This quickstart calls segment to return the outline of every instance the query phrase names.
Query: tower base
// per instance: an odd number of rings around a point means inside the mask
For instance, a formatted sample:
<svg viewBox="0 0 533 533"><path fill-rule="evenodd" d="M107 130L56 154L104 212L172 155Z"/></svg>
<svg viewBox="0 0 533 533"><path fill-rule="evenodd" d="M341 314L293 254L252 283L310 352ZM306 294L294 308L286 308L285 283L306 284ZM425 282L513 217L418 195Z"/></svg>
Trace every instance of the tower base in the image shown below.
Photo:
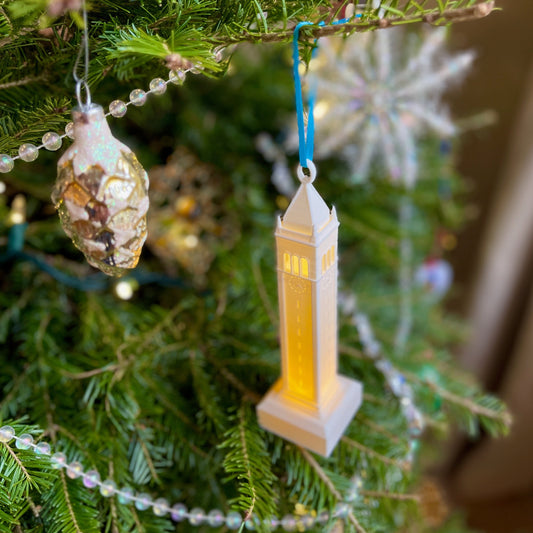
<svg viewBox="0 0 533 533"><path fill-rule="evenodd" d="M362 383L339 375L336 394L333 400L319 410L313 411L293 400L282 393L282 380L280 379L273 385L257 407L257 412L259 423L263 428L285 439L323 456L328 457L334 449L362 402Z"/></svg>

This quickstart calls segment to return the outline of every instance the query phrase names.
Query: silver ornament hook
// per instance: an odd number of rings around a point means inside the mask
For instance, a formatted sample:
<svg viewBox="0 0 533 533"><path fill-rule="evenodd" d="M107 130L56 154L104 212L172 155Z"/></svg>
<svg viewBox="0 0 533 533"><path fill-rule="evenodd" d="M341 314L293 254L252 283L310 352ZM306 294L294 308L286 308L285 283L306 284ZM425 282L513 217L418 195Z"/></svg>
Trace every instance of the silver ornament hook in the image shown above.
<svg viewBox="0 0 533 533"><path fill-rule="evenodd" d="M90 107L92 102L89 88L88 83L83 79L79 79L76 84L76 96L80 109L87 111ZM86 96L86 100L83 104L81 97L81 90L83 86Z"/></svg>
<svg viewBox="0 0 533 533"><path fill-rule="evenodd" d="M73 69L73 76L76 83L76 96L79 106L83 111L89 108L91 104L91 99L90 90L88 85L89 67L89 46L88 25L88 21L86 5L86 1L82 0L82 12L84 25L82 39L76 60ZM84 57L84 73L82 78L79 77L77 71L83 53ZM82 85L85 90L86 96L86 102L83 104L81 97L81 91Z"/></svg>
<svg viewBox="0 0 533 533"><path fill-rule="evenodd" d="M297 170L297 175L299 179L302 184L312 183L315 180L317 171L316 172L316 167L313 162L309 159L307 159L306 162L307 167L306 167L309 171L309 175L306 175L303 171L303 167L299 164Z"/></svg>

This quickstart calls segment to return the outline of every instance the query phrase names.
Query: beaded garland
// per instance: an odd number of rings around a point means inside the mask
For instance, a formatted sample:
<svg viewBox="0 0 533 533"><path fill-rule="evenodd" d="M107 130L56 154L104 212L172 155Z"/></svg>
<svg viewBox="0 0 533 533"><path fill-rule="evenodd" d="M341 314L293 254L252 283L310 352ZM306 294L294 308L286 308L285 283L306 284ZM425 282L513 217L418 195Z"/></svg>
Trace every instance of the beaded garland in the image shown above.
<svg viewBox="0 0 533 533"><path fill-rule="evenodd" d="M194 67L184 70L170 71L168 79L156 78L150 82L148 91L137 89L132 90L129 96L129 101L115 100L109 104L109 112L105 114L105 117L111 116L118 118L125 116L128 106L132 105L137 106L142 106L146 101L149 94L161 95L166 92L167 86L170 83L177 85L182 85L188 72L196 73L200 71L198 67ZM57 151L62 145L64 137L74 138L74 125L72 121L66 125L64 134L59 134L55 132L48 132L43 135L42 140L42 144L36 146L30 143L25 143L20 146L17 155L13 157L7 154L0 154L0 173L9 173L14 167L14 162L19 159L27 162L31 162L37 159L40 149L45 148L50 151Z"/></svg>

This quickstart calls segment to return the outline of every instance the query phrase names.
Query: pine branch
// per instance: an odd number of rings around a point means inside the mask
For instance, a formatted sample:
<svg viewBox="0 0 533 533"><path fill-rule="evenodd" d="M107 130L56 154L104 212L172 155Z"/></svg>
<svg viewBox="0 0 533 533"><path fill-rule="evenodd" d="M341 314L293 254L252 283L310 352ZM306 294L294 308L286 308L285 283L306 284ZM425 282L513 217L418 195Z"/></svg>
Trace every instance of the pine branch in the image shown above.
<svg viewBox="0 0 533 533"><path fill-rule="evenodd" d="M0 512L12 517L12 523L16 523L21 512L27 508L30 494L44 492L50 489L54 477L50 472L50 463L48 458L36 456L32 451L16 450L8 443L0 443ZM41 433L36 427L14 422L9 423L18 434L27 433L37 436ZM3 521L0 517L0 526Z"/></svg>
<svg viewBox="0 0 533 533"><path fill-rule="evenodd" d="M395 493L383 491L377 491L361 490L360 493L363 496L370 498L375 498L379 499L383 498L401 501L412 501L419 502L421 497L417 494Z"/></svg>
<svg viewBox="0 0 533 533"><path fill-rule="evenodd" d="M345 436L341 440L349 446L355 448L364 454L372 457L380 461L385 464L399 468L401 470L408 471L410 470L409 465L404 462L398 461L379 453L372 449L368 447Z"/></svg>
<svg viewBox="0 0 533 533"><path fill-rule="evenodd" d="M509 433L512 422L512 416L502 402L493 396L479 392L476 387L461 387L461 394L452 391L431 380L421 378L415 373L402 369L402 373L411 381L429 389L437 397L442 398L447 405L451 408L457 420L463 423L472 436L478 433L478 420L492 436L505 435ZM453 383L448 384L453 387Z"/></svg>
<svg viewBox="0 0 533 533"><path fill-rule="evenodd" d="M64 496L66 504L71 520L71 524L74 529L75 533L83 533L80 528L78 522L76 515L74 511L68 490L65 474L63 470L61 470L60 475L62 486Z"/></svg>
<svg viewBox="0 0 533 533"><path fill-rule="evenodd" d="M240 496L231 502L244 512L248 519L252 514L262 520L270 517L276 514L276 498L273 486L277 480L271 469L271 458L266 448L263 433L259 428L255 418L250 411L249 407L242 405L235 416L230 417L230 421L237 424L225 433L225 441L218 447L226 453L222 466L228 475L228 479L235 479L239 481L238 489Z"/></svg>
<svg viewBox="0 0 533 533"><path fill-rule="evenodd" d="M407 15L400 12L400 16L388 18L379 18L362 22L349 22L335 25L317 26L309 26L302 28L301 32L305 34L309 39L316 39L323 37L337 35L347 35L354 32L361 32L378 29L383 29L399 25L422 22L435 26L445 25L454 22L461 22L483 18L491 14L495 7L495 1L487 2L464 8L422 10L414 15ZM292 22L287 25L287 30L265 33L250 33L244 32L240 35L229 39L224 38L213 41L219 44L236 43L246 41L267 43L288 41L292 38L297 22ZM396 12L389 8L390 12Z"/></svg>
<svg viewBox="0 0 533 533"><path fill-rule="evenodd" d="M298 446L298 449L304 458L312 467L325 485L338 502L342 501L342 496L326 473L310 453L306 450ZM354 526L358 533L366 533L366 532L359 523L351 509L348 516L350 521Z"/></svg>

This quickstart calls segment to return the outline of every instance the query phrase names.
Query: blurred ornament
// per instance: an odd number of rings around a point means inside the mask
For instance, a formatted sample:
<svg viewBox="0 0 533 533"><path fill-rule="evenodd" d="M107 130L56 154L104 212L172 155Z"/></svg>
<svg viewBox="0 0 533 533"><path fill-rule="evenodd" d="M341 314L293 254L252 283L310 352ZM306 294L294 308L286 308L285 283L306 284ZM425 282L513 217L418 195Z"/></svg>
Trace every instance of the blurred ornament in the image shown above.
<svg viewBox="0 0 533 533"><path fill-rule="evenodd" d="M438 232L437 238L437 242L440 247L444 250L449 251L453 250L457 245L457 238L454 234L447 230L443 229Z"/></svg>
<svg viewBox="0 0 533 533"><path fill-rule="evenodd" d="M439 296L443 296L449 289L453 280L453 270L450 264L446 260L435 258L429 258L420 266L415 274L415 282L417 285L426 289L432 294Z"/></svg>
<svg viewBox="0 0 533 533"><path fill-rule="evenodd" d="M444 491L434 478L424 478L418 491L420 502L420 510L425 522L430 528L439 528L447 518L449 514L449 508L445 500Z"/></svg>
<svg viewBox="0 0 533 533"><path fill-rule="evenodd" d="M176 263L192 274L196 282L202 284L219 247L231 248L239 234L237 222L225 205L225 201L229 196L228 187L216 169L212 166L199 161L195 155L184 147L178 147L164 166L156 167L150 171L151 189L151 208L148 220L150 230L147 243L150 248L161 260L170 271L174 271Z"/></svg>
<svg viewBox="0 0 533 533"><path fill-rule="evenodd" d="M118 276L137 265L143 244L146 238L146 215L148 208L148 176L131 150L112 136L101 106L93 104L85 108L73 109L74 135L75 141L58 161L58 178L52 194L52 199L59 214L64 230L74 243L84 254L88 262L109 275Z"/></svg>
<svg viewBox="0 0 533 533"><path fill-rule="evenodd" d="M417 179L418 169L416 139L426 131L446 137L452 135L456 130L446 111L441 108L440 98L451 82L459 80L466 72L474 57L472 51L451 56L444 51L446 30L441 28L429 31L422 41L400 29L369 32L348 40L322 39L318 55L311 63L312 83L316 83L318 92L315 115L317 142L316 158L327 158L338 152L350 164L353 181L367 180L373 161L382 162L387 172L393 180L402 180L405 185L412 186ZM297 146L295 133L288 141L288 147L292 149Z"/></svg>

